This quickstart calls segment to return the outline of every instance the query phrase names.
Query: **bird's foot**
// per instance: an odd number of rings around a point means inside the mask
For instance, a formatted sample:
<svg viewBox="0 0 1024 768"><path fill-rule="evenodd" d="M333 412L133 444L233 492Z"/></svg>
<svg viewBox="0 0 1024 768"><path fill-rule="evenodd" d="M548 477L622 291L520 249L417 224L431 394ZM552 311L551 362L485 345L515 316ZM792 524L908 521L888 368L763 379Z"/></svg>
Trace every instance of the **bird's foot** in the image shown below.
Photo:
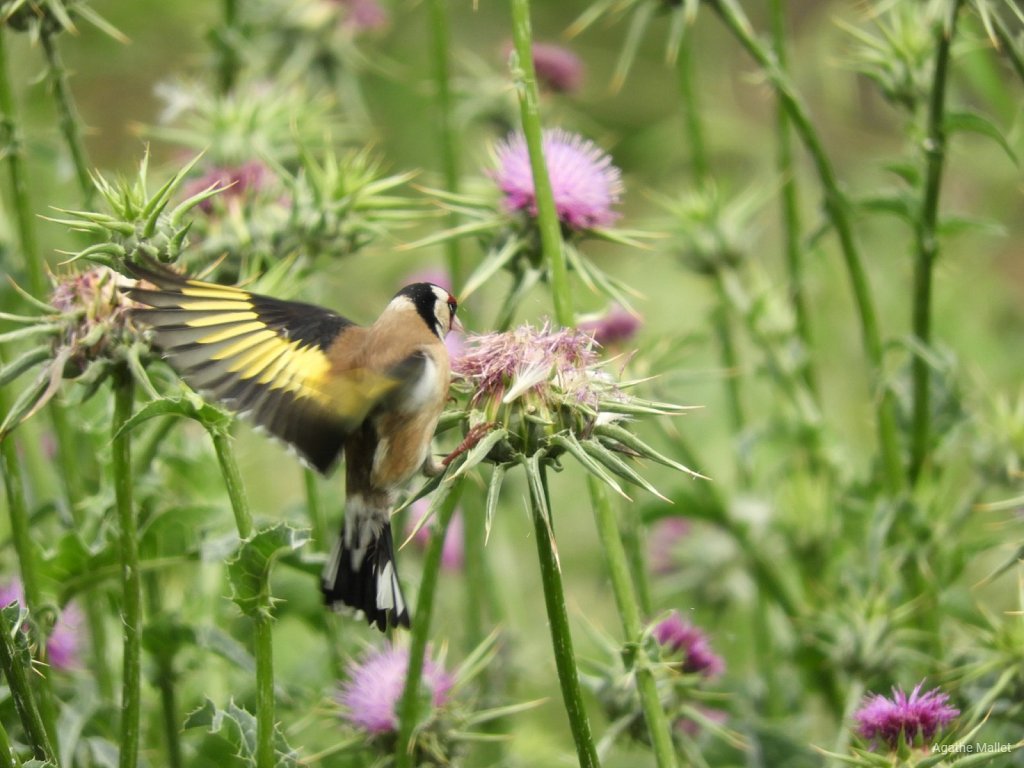
<svg viewBox="0 0 1024 768"><path fill-rule="evenodd" d="M495 422L486 422L474 426L469 429L466 436L462 442L447 456L441 462L442 466L446 467L455 459L460 455L471 449L489 432L498 424Z"/></svg>

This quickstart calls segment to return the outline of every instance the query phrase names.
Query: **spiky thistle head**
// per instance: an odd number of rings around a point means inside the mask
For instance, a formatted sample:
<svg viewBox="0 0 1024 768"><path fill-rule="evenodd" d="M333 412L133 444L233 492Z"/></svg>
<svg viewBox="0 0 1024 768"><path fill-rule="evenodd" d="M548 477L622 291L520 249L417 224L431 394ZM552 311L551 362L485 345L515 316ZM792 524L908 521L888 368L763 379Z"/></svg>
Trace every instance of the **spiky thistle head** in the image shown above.
<svg viewBox="0 0 1024 768"><path fill-rule="evenodd" d="M900 747L901 741L909 745L929 746L939 731L951 723L961 712L949 704L949 695L936 688L922 693L923 680L909 694L894 685L891 698L880 694L869 694L853 716L858 725L858 734L863 738L893 751Z"/></svg>
<svg viewBox="0 0 1024 768"><path fill-rule="evenodd" d="M620 170L612 164L611 157L590 140L562 129L544 130L542 144L556 209L560 221L571 230L584 230L610 226L620 216L614 209L620 200L623 189ZM504 205L511 212L523 211L533 218L537 215L536 195L530 159L525 136L521 133L514 133L498 144L495 150L495 168L491 174L504 196Z"/></svg>

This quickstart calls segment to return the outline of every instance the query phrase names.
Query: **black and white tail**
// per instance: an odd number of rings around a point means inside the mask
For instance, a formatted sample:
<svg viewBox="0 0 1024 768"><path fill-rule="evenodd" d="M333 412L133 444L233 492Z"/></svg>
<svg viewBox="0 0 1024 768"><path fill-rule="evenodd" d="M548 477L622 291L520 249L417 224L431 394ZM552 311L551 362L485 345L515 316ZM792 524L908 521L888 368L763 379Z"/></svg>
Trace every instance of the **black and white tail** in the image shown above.
<svg viewBox="0 0 1024 768"><path fill-rule="evenodd" d="M346 512L344 528L325 566L321 579L321 588L327 605L332 608L344 606L363 612L369 624L374 624L383 632L389 625L410 627L410 619L405 599L397 576L391 527L386 514L383 520L376 516L354 513L351 507Z"/></svg>

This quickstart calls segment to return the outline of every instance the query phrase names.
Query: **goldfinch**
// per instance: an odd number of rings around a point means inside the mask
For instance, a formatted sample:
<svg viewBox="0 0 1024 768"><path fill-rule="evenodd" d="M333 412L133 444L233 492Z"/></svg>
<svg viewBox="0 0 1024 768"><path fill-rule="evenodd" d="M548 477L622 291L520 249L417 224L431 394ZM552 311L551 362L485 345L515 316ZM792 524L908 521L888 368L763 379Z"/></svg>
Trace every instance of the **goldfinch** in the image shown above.
<svg viewBox="0 0 1024 768"><path fill-rule="evenodd" d="M429 474L438 471L430 456L431 440L448 395L450 368L444 337L458 325L456 299L445 289L429 283L416 283L399 290L373 325L364 327L319 306L275 299L238 288L205 283L162 270L132 267L140 283L128 292L132 299L145 306L133 315L153 330L154 343L188 384L241 413L289 444L316 469L326 475L344 453L346 464L346 504L343 528L323 572L321 586L327 605L362 610L368 622L383 630L390 626L409 626L409 614L395 566L390 518L396 492L419 471Z"/></svg>

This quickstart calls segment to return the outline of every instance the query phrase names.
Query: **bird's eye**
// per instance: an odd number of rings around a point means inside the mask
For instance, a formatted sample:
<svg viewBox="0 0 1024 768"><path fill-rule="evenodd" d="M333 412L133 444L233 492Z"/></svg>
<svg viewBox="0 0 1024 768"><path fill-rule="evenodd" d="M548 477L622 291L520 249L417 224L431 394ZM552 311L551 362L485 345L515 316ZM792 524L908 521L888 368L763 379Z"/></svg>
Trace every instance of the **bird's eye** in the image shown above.
<svg viewBox="0 0 1024 768"><path fill-rule="evenodd" d="M447 305L452 316L456 315L457 309L457 302L454 298L450 298Z"/></svg>

